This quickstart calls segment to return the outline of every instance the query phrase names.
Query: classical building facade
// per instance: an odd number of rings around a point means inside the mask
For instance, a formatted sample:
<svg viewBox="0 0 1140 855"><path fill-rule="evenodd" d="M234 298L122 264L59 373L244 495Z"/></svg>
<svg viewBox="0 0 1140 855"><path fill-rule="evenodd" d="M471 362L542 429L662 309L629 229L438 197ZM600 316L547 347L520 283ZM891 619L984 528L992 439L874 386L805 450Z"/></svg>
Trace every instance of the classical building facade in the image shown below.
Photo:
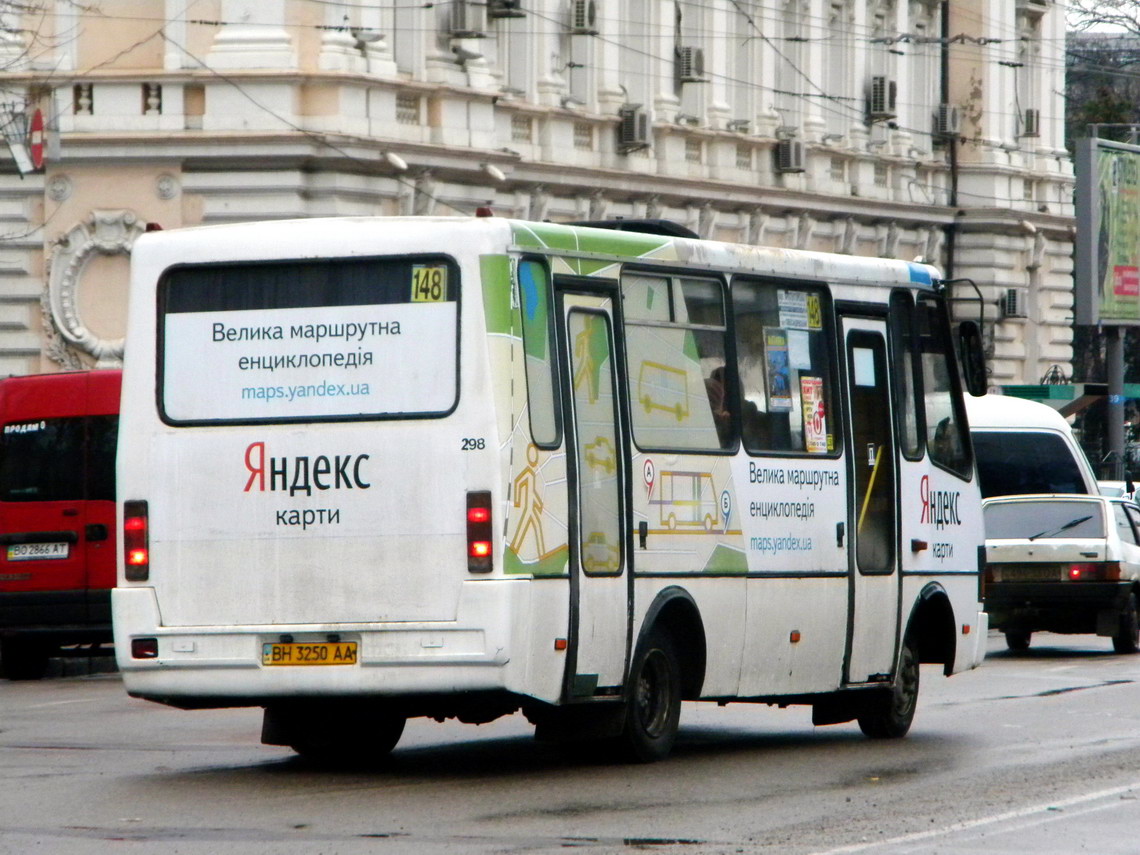
<svg viewBox="0 0 1140 855"><path fill-rule="evenodd" d="M410 3L405 0L40 0L0 14L0 118L11 130L37 109L47 118L46 166L21 177L14 157L0 160L0 373L115 364L122 351L125 289L131 245L150 222L170 228L244 220L335 215L468 215L488 204L500 215L553 220L649 216L676 219L708 238L930 261L968 282L953 287L961 316L984 316L995 384L1034 382L1052 365L1069 366L1072 293L1072 169L1063 145L1064 13L1052 0L493 0Z"/></svg>

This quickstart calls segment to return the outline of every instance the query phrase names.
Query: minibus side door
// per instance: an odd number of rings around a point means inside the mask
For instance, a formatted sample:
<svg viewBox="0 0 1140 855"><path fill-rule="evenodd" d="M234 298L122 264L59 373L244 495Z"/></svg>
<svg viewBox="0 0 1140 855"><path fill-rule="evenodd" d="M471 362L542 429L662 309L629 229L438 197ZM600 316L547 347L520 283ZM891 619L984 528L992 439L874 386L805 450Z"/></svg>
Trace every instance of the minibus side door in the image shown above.
<svg viewBox="0 0 1140 855"><path fill-rule="evenodd" d="M619 695L626 671L630 637L629 536L625 429L622 416L620 374L616 365L614 298L610 292L589 292L587 286L565 283L558 287L563 400L567 433L570 528L570 633L566 682L567 699Z"/></svg>
<svg viewBox="0 0 1140 855"><path fill-rule="evenodd" d="M849 622L845 682L855 684L888 681L893 673L897 649L901 576L898 570L897 452L894 440L885 319L845 315L841 317L847 391L847 452L851 490L849 531Z"/></svg>

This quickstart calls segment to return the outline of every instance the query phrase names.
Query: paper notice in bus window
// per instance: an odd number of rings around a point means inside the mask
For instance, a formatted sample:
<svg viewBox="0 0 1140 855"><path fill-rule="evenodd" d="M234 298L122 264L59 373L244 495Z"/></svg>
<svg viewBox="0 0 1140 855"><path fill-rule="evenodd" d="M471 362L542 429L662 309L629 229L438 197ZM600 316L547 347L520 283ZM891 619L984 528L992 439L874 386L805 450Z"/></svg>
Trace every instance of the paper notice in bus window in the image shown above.
<svg viewBox="0 0 1140 855"><path fill-rule="evenodd" d="M262 421L428 414L448 412L457 400L457 303L431 301L431 274L423 274L427 298L424 302L168 313L164 318L162 402L165 416L173 421Z"/></svg>
<svg viewBox="0 0 1140 855"><path fill-rule="evenodd" d="M787 333L789 366L797 370L811 370L812 366L810 348L810 335L807 331L788 329Z"/></svg>
<svg viewBox="0 0 1140 855"><path fill-rule="evenodd" d="M764 328L765 344L765 358L769 400L768 407L770 412L792 410L791 384L787 332L780 328Z"/></svg>
<svg viewBox="0 0 1140 855"><path fill-rule="evenodd" d="M800 382L804 429L805 449L808 453L826 453L830 450L827 429L826 412L823 391L823 378L801 375Z"/></svg>
<svg viewBox="0 0 1140 855"><path fill-rule="evenodd" d="M812 328L810 324L808 300L809 294L803 291L788 290L778 289L778 301L780 325L786 329L806 330ZM818 315L818 297L816 297L817 309Z"/></svg>

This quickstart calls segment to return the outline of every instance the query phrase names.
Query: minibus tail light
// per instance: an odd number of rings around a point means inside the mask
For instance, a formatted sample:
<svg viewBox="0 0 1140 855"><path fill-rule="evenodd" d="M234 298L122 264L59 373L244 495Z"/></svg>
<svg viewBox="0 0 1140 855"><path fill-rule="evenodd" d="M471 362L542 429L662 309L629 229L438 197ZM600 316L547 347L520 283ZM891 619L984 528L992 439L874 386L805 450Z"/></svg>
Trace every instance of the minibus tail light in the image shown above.
<svg viewBox="0 0 1140 855"><path fill-rule="evenodd" d="M490 491L471 491L467 493L466 516L467 552L468 571L472 573L486 573L491 571L493 566L491 495Z"/></svg>
<svg viewBox="0 0 1140 855"><path fill-rule="evenodd" d="M124 548L125 578L129 581L146 581L149 577L148 507L146 500L129 500L124 503L124 529L123 536Z"/></svg>

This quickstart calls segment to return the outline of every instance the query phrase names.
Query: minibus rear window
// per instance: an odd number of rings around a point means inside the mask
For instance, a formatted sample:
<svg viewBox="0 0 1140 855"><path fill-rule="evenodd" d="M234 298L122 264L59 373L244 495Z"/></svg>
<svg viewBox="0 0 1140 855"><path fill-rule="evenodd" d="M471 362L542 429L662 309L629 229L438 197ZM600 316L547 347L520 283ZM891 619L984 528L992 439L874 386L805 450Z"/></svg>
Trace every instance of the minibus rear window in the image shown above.
<svg viewBox="0 0 1140 855"><path fill-rule="evenodd" d="M159 283L159 408L165 421L175 424L282 422L440 416L453 410L458 396L458 267L445 256L311 260L269 263L187 266L169 269Z"/></svg>

